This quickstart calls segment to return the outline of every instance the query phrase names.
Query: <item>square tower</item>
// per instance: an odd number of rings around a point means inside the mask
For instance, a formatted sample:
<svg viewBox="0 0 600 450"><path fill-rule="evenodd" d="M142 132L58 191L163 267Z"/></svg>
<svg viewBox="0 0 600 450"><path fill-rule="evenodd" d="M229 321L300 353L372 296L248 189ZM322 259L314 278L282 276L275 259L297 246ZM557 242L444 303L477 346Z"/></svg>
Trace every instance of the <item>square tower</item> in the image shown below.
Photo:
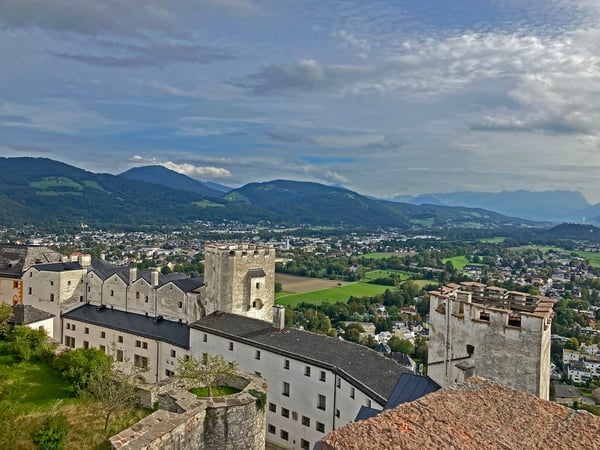
<svg viewBox="0 0 600 450"><path fill-rule="evenodd" d="M206 298L209 309L241 315L267 321L272 321L272 308L274 304L275 264L275 251L274 247L251 244L234 244L232 245L207 245L205 249L204 275Z"/></svg>

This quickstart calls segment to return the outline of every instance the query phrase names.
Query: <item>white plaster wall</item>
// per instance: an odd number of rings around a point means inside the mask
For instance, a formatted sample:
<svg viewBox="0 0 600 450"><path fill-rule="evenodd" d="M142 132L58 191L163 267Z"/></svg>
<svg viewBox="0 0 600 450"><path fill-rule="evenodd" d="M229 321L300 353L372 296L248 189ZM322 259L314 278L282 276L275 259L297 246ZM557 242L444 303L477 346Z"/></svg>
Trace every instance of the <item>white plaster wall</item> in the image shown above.
<svg viewBox="0 0 600 450"><path fill-rule="evenodd" d="M340 388L336 388L336 377L333 372L308 363L221 337L191 328L190 333L190 344L192 356L202 358L203 353L222 356L229 361L238 361L240 370L259 374L268 381L267 414L267 423L276 427L276 434L266 432L268 442L284 448L300 449L301 439L307 440L311 447L335 427L337 428L353 421L361 406L369 404L368 396L355 387L355 399L350 398L350 384L344 380L340 380ZM324 411L317 408L319 394L326 396L326 407ZM283 395L283 382L290 383L290 397ZM310 417L310 427L302 426L302 416ZM288 441L282 440L280 432L284 428L289 434ZM317 420L325 425L324 433L316 430ZM283 417L281 413L281 407L289 409L289 418ZM276 412L269 411L269 402L276 405ZM307 365L311 370L311 377L304 375ZM320 380L320 372L325 371L325 382ZM372 408L382 408L382 406L372 402ZM340 418L335 417L336 409L340 409ZM289 369L285 369L285 360L289 360ZM257 359L256 351L260 351L260 359ZM229 351L231 341L234 349Z"/></svg>

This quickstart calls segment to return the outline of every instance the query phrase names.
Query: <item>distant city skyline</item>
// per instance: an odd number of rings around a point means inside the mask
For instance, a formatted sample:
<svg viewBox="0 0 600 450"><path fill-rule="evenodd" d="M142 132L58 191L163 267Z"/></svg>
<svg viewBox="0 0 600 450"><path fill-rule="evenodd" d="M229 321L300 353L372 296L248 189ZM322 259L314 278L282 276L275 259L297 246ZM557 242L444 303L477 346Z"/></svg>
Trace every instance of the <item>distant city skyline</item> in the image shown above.
<svg viewBox="0 0 600 450"><path fill-rule="evenodd" d="M440 192L472 191L495 192L520 189L580 191L591 204L600 202L596 179L600 163L600 3L590 0L429 0L425 1L227 0L117 2L113 0L58 0L54 2L5 0L0 6L0 157L43 156L96 172L119 173L136 166L159 164L194 178L236 187L252 182L282 179L338 184L362 194L382 198Z"/></svg>

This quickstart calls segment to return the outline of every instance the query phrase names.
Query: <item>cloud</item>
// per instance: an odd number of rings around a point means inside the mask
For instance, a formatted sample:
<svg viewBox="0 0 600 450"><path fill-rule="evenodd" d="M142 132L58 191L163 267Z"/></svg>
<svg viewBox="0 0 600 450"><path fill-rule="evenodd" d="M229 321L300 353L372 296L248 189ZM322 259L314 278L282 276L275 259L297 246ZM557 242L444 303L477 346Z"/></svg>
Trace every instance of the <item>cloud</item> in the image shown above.
<svg viewBox="0 0 600 450"><path fill-rule="evenodd" d="M136 165L161 165L171 170L193 177L216 178L230 178L232 175L229 170L221 167L207 166L202 166L189 163L186 162L180 163L169 161L162 161L155 157L146 157L135 154L129 160Z"/></svg>
<svg viewBox="0 0 600 450"><path fill-rule="evenodd" d="M0 114L0 125L10 126L11 125L22 125L31 123L31 119L28 117L18 115Z"/></svg>
<svg viewBox="0 0 600 450"><path fill-rule="evenodd" d="M343 147L348 148L363 147L385 143L385 135L379 134L355 134L353 135L323 135L313 136L312 139L317 145L328 147Z"/></svg>
<svg viewBox="0 0 600 450"><path fill-rule="evenodd" d="M72 32L84 35L100 35L110 33L117 33L125 35L141 35L148 31L157 32L181 32L181 20L189 20L192 24L205 17L207 12L223 12L236 16L247 16L260 11L251 0L186 0L175 2L160 0L147 0L131 2L118 0L54 0L50 2L43 0L3 0L1 4L0 24L8 28L36 28L60 32Z"/></svg>
<svg viewBox="0 0 600 450"><path fill-rule="evenodd" d="M51 153L52 149L48 147L37 146L29 145L15 145L13 146L9 146L8 148L15 151L29 154L32 153Z"/></svg>
<svg viewBox="0 0 600 450"><path fill-rule="evenodd" d="M177 44L152 44L146 47L130 45L122 46L122 48L126 54L121 56L109 55L96 56L96 55L77 54L62 52L49 52L54 56L96 66L116 68L121 67L133 67L162 66L173 63L187 63L204 64L231 59L233 58L222 50L217 48L199 45Z"/></svg>
<svg viewBox="0 0 600 450"><path fill-rule="evenodd" d="M300 91L305 92L313 92L342 87L347 84L359 80L365 76L365 70L359 66L341 65L324 65L312 59L304 59L295 63L266 66L256 73L231 82L233 85L241 87L252 93L257 95L275 93Z"/></svg>

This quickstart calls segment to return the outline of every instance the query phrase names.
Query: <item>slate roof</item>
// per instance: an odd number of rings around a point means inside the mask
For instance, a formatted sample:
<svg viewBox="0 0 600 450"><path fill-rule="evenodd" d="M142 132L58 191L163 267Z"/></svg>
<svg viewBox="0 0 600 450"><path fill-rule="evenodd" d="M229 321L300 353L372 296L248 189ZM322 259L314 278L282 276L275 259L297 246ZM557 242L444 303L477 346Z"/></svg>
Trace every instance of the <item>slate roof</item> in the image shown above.
<svg viewBox="0 0 600 450"><path fill-rule="evenodd" d="M42 264L35 265L35 268L41 271L60 272L74 270L80 270L83 268L79 262L58 262L54 263Z"/></svg>
<svg viewBox="0 0 600 450"><path fill-rule="evenodd" d="M172 280L173 284L174 284L184 292L190 292L204 285L204 278L189 278L184 278Z"/></svg>
<svg viewBox="0 0 600 450"><path fill-rule="evenodd" d="M189 329L185 324L162 319L157 321L152 317L106 308L98 307L94 305L87 304L63 314L63 319L69 319L83 322L152 339L158 340L170 343L189 350Z"/></svg>
<svg viewBox="0 0 600 450"><path fill-rule="evenodd" d="M256 269L252 269L248 270L248 273L251 278L257 278L266 277L266 274L262 268L258 268Z"/></svg>
<svg viewBox="0 0 600 450"><path fill-rule="evenodd" d="M512 389L486 380L470 378L464 385L437 391L412 402L402 404L394 409L387 410L370 419L352 423L331 432L314 446L316 450L388 449L392 447L400 449L450 449L473 450L542 449L563 450L600 448L600 418L584 411L577 411L553 402L546 401L525 392Z"/></svg>
<svg viewBox="0 0 600 450"><path fill-rule="evenodd" d="M9 323L17 325L25 325L34 323L55 317L55 315L41 310L34 307L30 305L16 304L13 307L13 317L9 321Z"/></svg>
<svg viewBox="0 0 600 450"><path fill-rule="evenodd" d="M581 394L575 386L563 384L555 384L555 393L557 398L574 398L581 397Z"/></svg>
<svg viewBox="0 0 600 450"><path fill-rule="evenodd" d="M32 265L36 264L56 262L61 260L62 256L59 252L55 251L43 246L2 245L0 248L0 276L8 278L21 278L23 272Z"/></svg>
<svg viewBox="0 0 600 450"><path fill-rule="evenodd" d="M281 331L272 330L272 323L227 313L216 312L201 319L191 325L192 328L204 331L299 360L334 371L349 382L371 394L379 403L384 404L392 392L400 374L408 372L394 361L364 346L334 338L288 327Z"/></svg>

